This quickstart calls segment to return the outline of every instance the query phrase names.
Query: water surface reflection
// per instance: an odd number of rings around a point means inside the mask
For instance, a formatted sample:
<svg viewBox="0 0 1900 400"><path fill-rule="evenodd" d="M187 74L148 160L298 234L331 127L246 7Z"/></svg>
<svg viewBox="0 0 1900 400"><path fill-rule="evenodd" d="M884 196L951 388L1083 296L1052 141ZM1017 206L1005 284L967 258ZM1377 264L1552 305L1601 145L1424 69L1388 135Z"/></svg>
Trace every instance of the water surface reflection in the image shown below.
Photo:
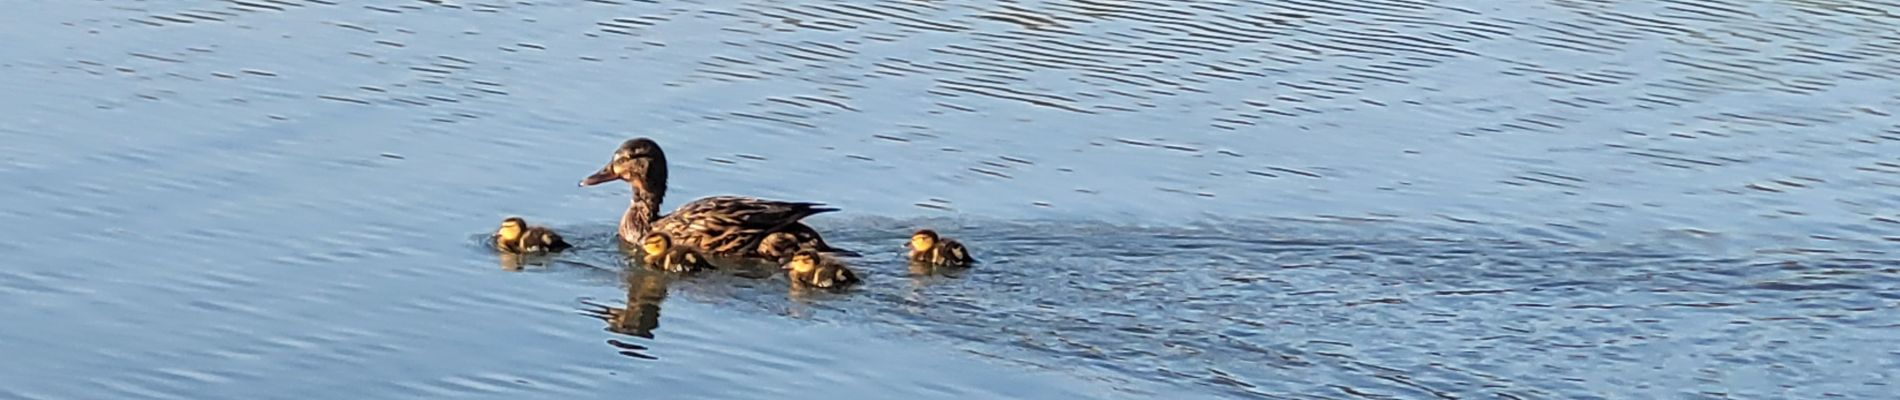
<svg viewBox="0 0 1900 400"><path fill-rule="evenodd" d="M1879 2L1329 1L797 1L682 2L203 1L42 3L0 16L0 27L23 38L0 48L0 161L4 250L21 261L0 271L1 353L0 398L279 398L288 393L410 398L610 398L649 392L684 398L1148 398L1769 398L1890 398L1900 356L1900 260L1900 61L1894 20ZM793 299L781 277L739 270L666 281L665 330L646 326L610 231L626 193L572 190L572 175L597 169L601 151L631 136L653 136L676 155L677 198L732 194L825 201L844 209L810 221L868 256L853 262L871 282L845 295ZM454 239L515 213L571 231L580 250L546 260L500 259ZM987 261L955 278L914 276L892 249L915 227L955 228ZM599 320L573 316L575 296L616 299ZM630 363L614 352L631 349L664 359Z"/></svg>
<svg viewBox="0 0 1900 400"><path fill-rule="evenodd" d="M675 278L662 273L639 270L633 270L624 274L623 286L627 289L624 306L618 307L582 300L587 307L582 309L580 313L599 319L607 324L605 329L611 332L650 340L657 338L654 332L660 325L661 304L667 297L668 283ZM614 346L620 354L643 359L658 359L645 353L648 347L610 339L609 344Z"/></svg>
<svg viewBox="0 0 1900 400"><path fill-rule="evenodd" d="M597 306L592 314L617 332L643 338L662 352L679 344L654 336L659 306L669 288L689 301L761 316L858 327L923 343L946 346L1036 370L1058 371L1133 387L1180 386L1237 395L1275 397L1318 392L1388 396L1460 397L1481 394L1526 398L1565 397L1588 385L1633 379L1622 371L1658 368L1655 357L1691 359L1722 376L1768 372L1811 360L1799 355L1846 351L1850 343L1812 336L1813 324L1825 322L1835 334L1865 338L1895 324L1894 302L1869 289L1900 287L1900 259L1786 253L1749 258L1707 258L1669 247L1584 250L1546 242L1361 236L1363 222L1329 226L1263 221L1184 228L992 221L964 224L959 231L991 261L968 269L936 269L908 262L898 250L849 260L868 277L866 285L841 293L793 289L781 276L743 277L730 274L671 276L636 268L626 271L627 307ZM840 243L871 250L925 221L828 223ZM1728 380L1651 376L1630 387L1634 394L1665 385L1704 385ZM1782 349L1766 353L1731 349L1738 342ZM1590 358L1589 367L1565 363L1578 358ZM1332 376L1330 383L1301 378Z"/></svg>

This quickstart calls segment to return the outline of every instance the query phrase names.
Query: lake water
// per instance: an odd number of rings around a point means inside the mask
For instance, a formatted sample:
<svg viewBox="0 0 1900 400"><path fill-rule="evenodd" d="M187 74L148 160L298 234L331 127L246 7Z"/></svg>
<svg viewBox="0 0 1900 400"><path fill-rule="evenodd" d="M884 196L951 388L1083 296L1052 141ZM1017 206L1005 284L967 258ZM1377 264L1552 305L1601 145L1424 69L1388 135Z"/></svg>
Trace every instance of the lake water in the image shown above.
<svg viewBox="0 0 1900 400"><path fill-rule="evenodd" d="M406 1L235 0L160 2L21 2L0 17L0 178L10 190L0 209L8 267L0 269L0 399L557 398L1618 398L1891 398L1900 367L1900 81L1900 4L1874 1L1453 2L1197 1ZM867 254L850 261L869 282L845 295L793 294L782 279L718 273L678 280L625 267L611 233L629 194L622 185L576 188L625 138L653 136L673 159L671 204L720 193L828 203L845 210L808 219L834 243ZM479 238L510 214L566 232L580 248L522 266L494 254ZM907 232L929 226L970 244L985 264L960 274L912 273L899 260Z"/></svg>

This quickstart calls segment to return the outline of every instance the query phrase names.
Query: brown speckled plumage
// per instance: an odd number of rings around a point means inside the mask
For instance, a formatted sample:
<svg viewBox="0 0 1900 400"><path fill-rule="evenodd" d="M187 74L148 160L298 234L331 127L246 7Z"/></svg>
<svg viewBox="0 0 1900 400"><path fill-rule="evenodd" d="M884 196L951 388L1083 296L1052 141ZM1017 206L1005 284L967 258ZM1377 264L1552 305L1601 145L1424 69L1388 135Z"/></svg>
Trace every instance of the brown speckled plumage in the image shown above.
<svg viewBox="0 0 1900 400"><path fill-rule="evenodd" d="M785 249L812 249L825 252L850 253L830 246L812 229L798 221L811 215L838 210L818 203L778 201L738 196L711 196L692 201L663 216L657 213L666 193L667 167L665 154L654 141L646 138L637 138L624 141L608 165L582 181L581 186L589 186L616 180L628 181L633 190L633 198L620 223L619 236L624 241L633 244L649 232L664 233L672 237L675 244L697 248L709 254L723 256L779 258ZM770 234L779 232L791 234L791 240L775 238L769 251L760 251Z"/></svg>

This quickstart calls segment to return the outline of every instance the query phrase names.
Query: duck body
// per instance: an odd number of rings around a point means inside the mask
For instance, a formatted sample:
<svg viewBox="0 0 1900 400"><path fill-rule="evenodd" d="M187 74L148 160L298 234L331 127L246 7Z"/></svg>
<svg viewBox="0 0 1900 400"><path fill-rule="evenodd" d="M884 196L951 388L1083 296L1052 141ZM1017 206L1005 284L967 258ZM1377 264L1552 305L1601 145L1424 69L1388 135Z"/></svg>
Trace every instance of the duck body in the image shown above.
<svg viewBox="0 0 1900 400"><path fill-rule="evenodd" d="M956 240L940 236L932 230L924 229L913 234L911 241L906 245L911 249L908 257L911 262L933 266L952 267L968 267L973 265L976 261L964 245Z"/></svg>
<svg viewBox="0 0 1900 400"><path fill-rule="evenodd" d="M814 251L807 249L798 252L791 256L783 268L788 270L787 275L794 286L827 289L842 289L862 282L855 273L838 261L818 254Z"/></svg>
<svg viewBox="0 0 1900 400"><path fill-rule="evenodd" d="M530 226L522 219L518 217L509 217L503 221L502 225L494 236L496 249L504 252L517 254L555 252L562 251L572 247L559 234L548 228L539 226Z"/></svg>
<svg viewBox="0 0 1900 400"><path fill-rule="evenodd" d="M632 199L619 224L619 237L626 242L636 244L648 233L666 233L678 244L696 248L710 255L729 257L779 258L789 251L804 249L850 254L854 253L828 245L817 232L799 220L810 216L838 210L819 203L782 201L730 195L704 197L682 205L670 213L661 216L659 209L666 193L667 167L664 151L649 138L633 138L623 143L607 166L581 181L580 186L590 186L617 180L628 182L632 188Z"/></svg>

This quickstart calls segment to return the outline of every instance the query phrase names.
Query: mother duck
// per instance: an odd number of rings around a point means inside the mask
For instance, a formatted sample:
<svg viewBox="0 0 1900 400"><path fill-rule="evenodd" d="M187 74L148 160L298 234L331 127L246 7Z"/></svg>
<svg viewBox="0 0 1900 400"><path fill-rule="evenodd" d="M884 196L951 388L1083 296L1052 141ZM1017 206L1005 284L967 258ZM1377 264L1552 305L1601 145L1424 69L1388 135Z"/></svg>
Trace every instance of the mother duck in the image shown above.
<svg viewBox="0 0 1900 400"><path fill-rule="evenodd" d="M578 184L584 187L617 180L627 181L632 189L631 203L619 223L618 234L623 242L638 246L648 232L662 232L671 236L676 244L696 247L706 254L731 257L754 257L782 260L800 249L846 254L856 253L828 246L816 231L799 221L812 215L838 210L819 203L778 201L738 196L709 196L685 204L663 217L658 210L665 196L668 172L665 154L657 143L649 138L640 137L624 141L607 165Z"/></svg>

